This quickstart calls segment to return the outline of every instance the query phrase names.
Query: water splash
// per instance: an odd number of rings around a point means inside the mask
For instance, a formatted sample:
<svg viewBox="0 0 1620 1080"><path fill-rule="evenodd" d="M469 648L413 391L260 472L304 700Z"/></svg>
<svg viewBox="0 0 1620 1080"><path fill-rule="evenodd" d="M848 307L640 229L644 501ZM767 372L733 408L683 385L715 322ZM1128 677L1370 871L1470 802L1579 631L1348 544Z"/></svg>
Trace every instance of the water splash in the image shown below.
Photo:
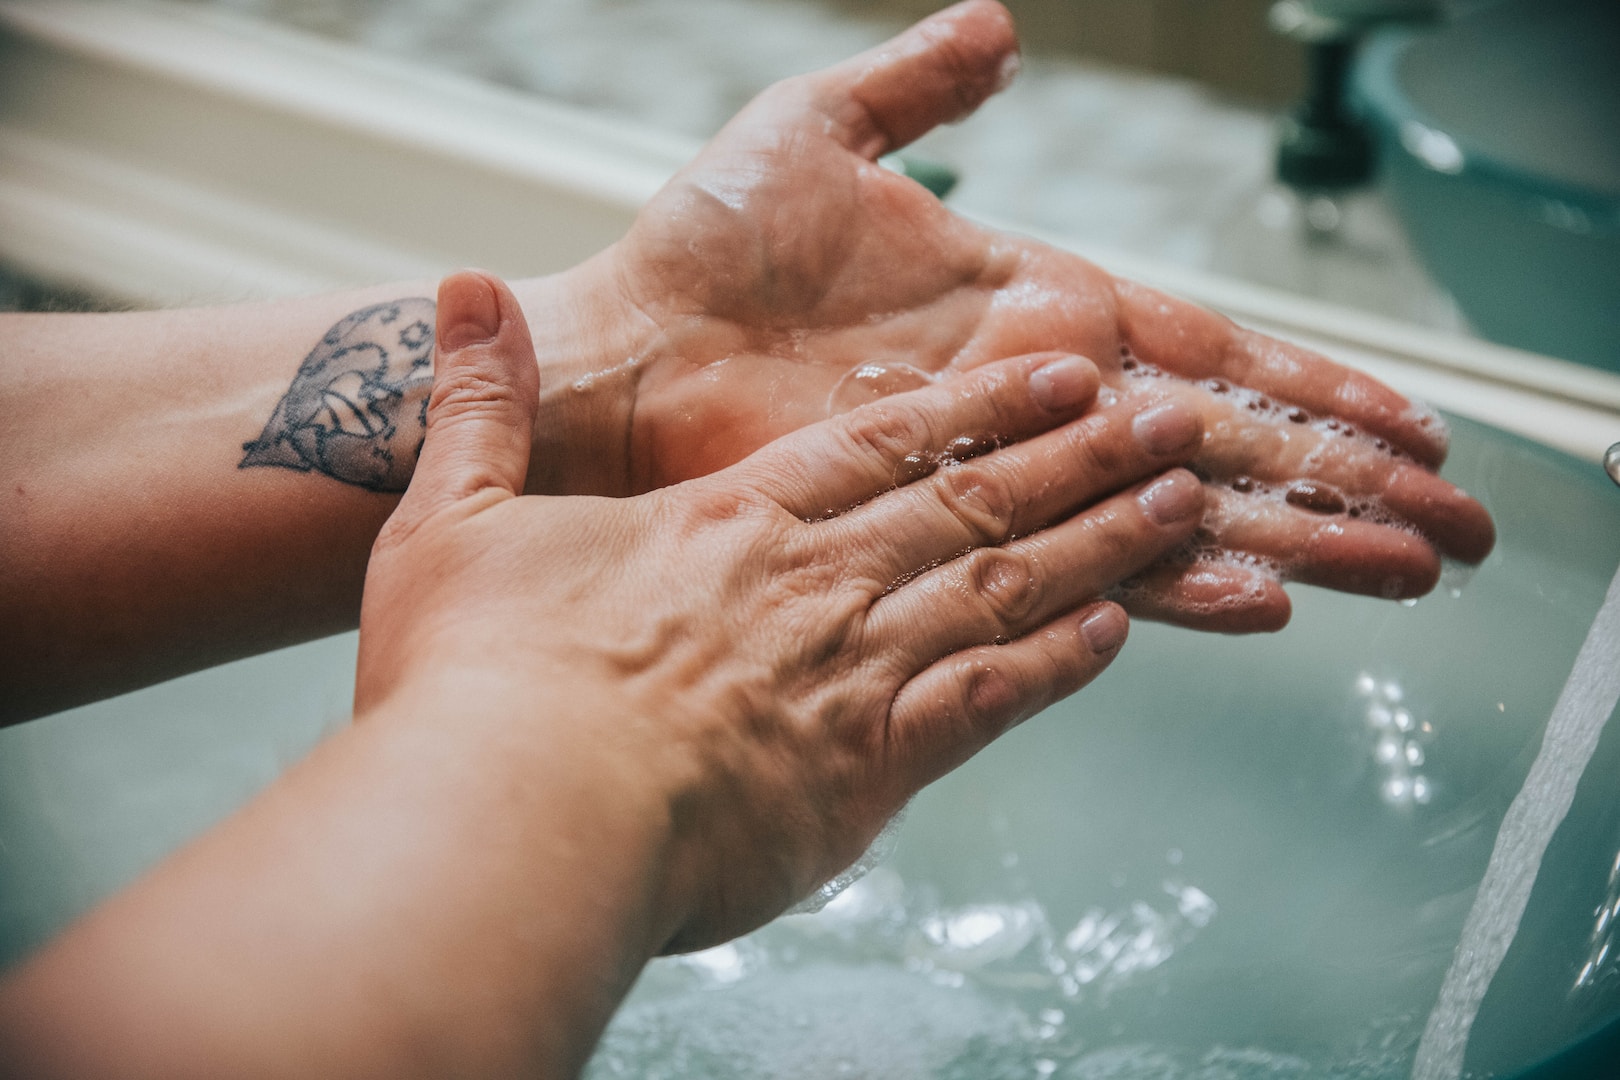
<svg viewBox="0 0 1620 1080"><path fill-rule="evenodd" d="M1571 806L1578 783L1596 747L1605 724L1620 698L1620 574L1618 570L1549 719L1541 748L1522 787L1503 819L1479 890L1414 1059L1412 1080L1458 1080L1468 1039L1484 997L1517 932L1547 846Z"/></svg>

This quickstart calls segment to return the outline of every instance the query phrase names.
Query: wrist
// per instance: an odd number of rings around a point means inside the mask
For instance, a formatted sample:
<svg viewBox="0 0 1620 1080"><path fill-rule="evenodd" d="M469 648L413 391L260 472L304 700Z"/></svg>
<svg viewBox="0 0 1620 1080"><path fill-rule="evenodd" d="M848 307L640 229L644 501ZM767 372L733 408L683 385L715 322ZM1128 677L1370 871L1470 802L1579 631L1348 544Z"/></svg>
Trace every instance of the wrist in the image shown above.
<svg viewBox="0 0 1620 1080"><path fill-rule="evenodd" d="M540 373L540 398L527 485L528 493L618 496L630 494L629 434L641 371L639 361L646 349L641 318L615 287L612 269L615 249L611 249L562 273L512 283L530 329Z"/></svg>
<svg viewBox="0 0 1620 1080"><path fill-rule="evenodd" d="M372 734L372 747L389 746L387 779L419 804L436 826L419 830L444 838L443 880L424 872L424 899L478 917L490 955L468 970L521 981L503 997L520 1005L513 1015L488 1017L482 1031L524 1032L541 1054L534 1075L575 1075L593 1043L643 966L677 932L681 914L672 906L668 879L674 827L667 791L649 775L648 763L613 734L630 723L621 695L594 679L551 674L543 683L513 677L506 666L467 663L420 673L356 718L356 728Z"/></svg>

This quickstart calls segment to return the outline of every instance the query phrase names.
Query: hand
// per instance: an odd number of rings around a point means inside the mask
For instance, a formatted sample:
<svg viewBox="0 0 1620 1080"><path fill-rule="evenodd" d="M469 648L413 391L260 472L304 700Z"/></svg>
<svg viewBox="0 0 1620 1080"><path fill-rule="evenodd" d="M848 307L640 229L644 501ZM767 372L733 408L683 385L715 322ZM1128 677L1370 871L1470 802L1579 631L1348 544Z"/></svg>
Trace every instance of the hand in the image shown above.
<svg viewBox="0 0 1620 1080"><path fill-rule="evenodd" d="M353 723L332 735L252 802L70 928L0 984L0 1070L33 1076L573 1076L645 961L658 951L694 948L755 927L849 863L908 795L1026 715L1095 677L1125 641L1126 613L1096 595L1188 539L1203 514L1203 487L1180 464L1200 445L1199 417L1170 398L1094 407L1099 378L1089 361L1054 353L1007 359L798 430L716 474L630 498L523 496L539 399L536 358L515 299L499 281L463 273L440 285L435 374L418 468L368 563Z"/></svg>
<svg viewBox="0 0 1620 1080"><path fill-rule="evenodd" d="M1126 613L1095 596L1187 540L1202 515L1202 488L1181 463L1201 442L1197 415L1166 397L1093 409L1099 378L1089 361L1053 353L987 363L951 381L887 399L802 429L709 476L624 499L522 496L535 398L533 358L517 303L498 281L468 272L440 287L437 369L422 454L411 487L376 543L364 596L356 703L358 722L423 702L449 703L445 723L500 716L548 744L545 756L588 793L557 805L559 816L590 814L605 792L616 807L641 806L649 792L671 834L655 944L687 950L754 928L851 862L907 797L1017 721L1092 680L1124 643Z"/></svg>
<svg viewBox="0 0 1620 1080"><path fill-rule="evenodd" d="M952 214L918 184L873 163L934 127L972 112L1016 71L1016 44L1008 14L990 0L970 0L926 20L889 43L831 69L776 84L751 103L646 207L629 234L588 273L591 300L633 333L609 352L635 385L621 491L643 491L719 469L782 434L868 400L1008 356L1055 348L1092 358L1107 385L1132 396L1150 383L1154 393L1173 392L1203 415L1207 443L1193 466L1206 481L1212 505L1198 560L1183 557L1148 572L1123 595L1135 613L1228 632L1276 628L1289 618L1280 578L1389 597L1415 596L1434 586L1441 553L1470 562L1482 560L1494 542L1491 522L1479 504L1433 474L1447 446L1442 423L1378 382L1298 348L1243 330L1220 316L1112 276L1080 258L1028 240L986 231Z"/></svg>

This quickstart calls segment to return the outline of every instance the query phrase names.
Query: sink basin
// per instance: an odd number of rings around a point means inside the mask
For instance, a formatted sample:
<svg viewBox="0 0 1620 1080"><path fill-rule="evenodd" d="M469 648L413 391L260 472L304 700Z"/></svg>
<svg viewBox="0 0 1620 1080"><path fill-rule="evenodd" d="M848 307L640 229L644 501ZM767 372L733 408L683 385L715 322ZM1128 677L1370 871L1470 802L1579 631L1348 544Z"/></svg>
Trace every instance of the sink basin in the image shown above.
<svg viewBox="0 0 1620 1080"><path fill-rule="evenodd" d="M1474 327L1492 340L1620 372L1620 61L1620 6L1606 0L1509 0L1478 5L1432 32L1386 31L1368 41L1354 75L1353 95L1379 135L1381 178L1424 263L1450 291Z"/></svg>
<svg viewBox="0 0 1620 1080"><path fill-rule="evenodd" d="M735 944L653 964L605 1036L590 1077L1047 1077L1068 1078L1405 1077L1503 816L1539 746L1539 734L1620 556L1620 494L1598 469L1486 427L1456 421L1451 477L1479 495L1499 521L1499 550L1466 583L1457 577L1412 607L1299 589L1294 624L1280 636L1237 639L1140 624L1117 664L1089 690L1030 721L913 802L891 859L817 915L788 916ZM0 732L0 961L13 962L85 908L248 797L346 716L355 640L348 634L220 668ZM1619 904L1620 805L1611 796L1620 767L1620 728L1607 731L1546 859L1520 933L1482 1008L1466 1064L1476 1077L1548 1076L1546 1059L1572 1047L1612 1046L1620 1004L1620 958L1593 912Z"/></svg>

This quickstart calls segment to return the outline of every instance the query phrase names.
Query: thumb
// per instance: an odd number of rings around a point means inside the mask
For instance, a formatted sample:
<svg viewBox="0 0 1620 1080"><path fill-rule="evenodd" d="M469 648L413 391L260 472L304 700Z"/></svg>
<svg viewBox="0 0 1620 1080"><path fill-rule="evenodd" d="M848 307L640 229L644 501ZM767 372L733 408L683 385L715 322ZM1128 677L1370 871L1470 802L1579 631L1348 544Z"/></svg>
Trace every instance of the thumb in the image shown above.
<svg viewBox="0 0 1620 1080"><path fill-rule="evenodd" d="M965 117L1009 84L1019 69L1018 41L1009 12L995 0L966 0L921 21L889 41L815 76L823 108L844 127L843 140L850 149L872 159L908 144L936 126Z"/></svg>
<svg viewBox="0 0 1620 1080"><path fill-rule="evenodd" d="M442 280L438 292L434 382L426 408L426 432L415 473L396 516L419 521L440 508L490 488L515 496L524 490L538 405L538 370L529 331L518 302L503 281L480 271L460 271Z"/></svg>

